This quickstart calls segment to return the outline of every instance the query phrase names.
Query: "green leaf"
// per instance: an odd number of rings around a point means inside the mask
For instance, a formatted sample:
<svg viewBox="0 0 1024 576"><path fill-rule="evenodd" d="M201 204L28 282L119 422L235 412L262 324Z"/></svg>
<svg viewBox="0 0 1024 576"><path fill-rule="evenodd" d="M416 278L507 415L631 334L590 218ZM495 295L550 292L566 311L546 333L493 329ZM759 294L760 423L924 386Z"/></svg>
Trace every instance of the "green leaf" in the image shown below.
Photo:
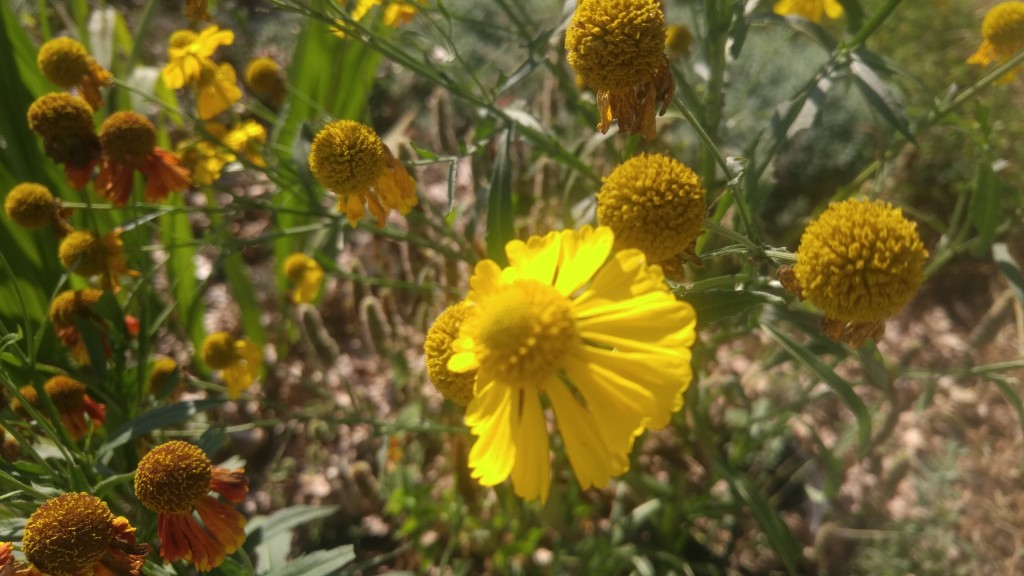
<svg viewBox="0 0 1024 576"><path fill-rule="evenodd" d="M1002 215L1000 208L1000 181L992 167L987 154L983 154L976 162L975 181L974 191L971 195L968 212L968 216L979 236L979 242L972 247L971 251L973 256L981 258L989 250L995 237Z"/></svg>
<svg viewBox="0 0 1024 576"><path fill-rule="evenodd" d="M491 183L487 199L487 221L486 242L488 257L503 266L507 263L505 252L505 245L515 237L513 220L514 214L511 185L511 156L512 144L515 130L511 125L507 130L504 140L500 143L491 177Z"/></svg>
<svg viewBox="0 0 1024 576"><path fill-rule="evenodd" d="M887 123L901 134L911 143L917 144L916 140L910 130L910 125L902 106L892 91L870 65L855 51L851 56L850 69L857 87L870 105L885 119Z"/></svg>
<svg viewBox="0 0 1024 576"><path fill-rule="evenodd" d="M713 471L727 481L736 496L748 506L767 537L785 565L788 573L792 575L798 574L797 565L801 557L801 546L794 537L767 499L761 495L748 477L738 474L728 467L726 463L716 458L712 465Z"/></svg>
<svg viewBox="0 0 1024 576"><path fill-rule="evenodd" d="M1010 283L1010 287L1019 302L1024 306L1024 276L1019 265L1012 256L1006 243L1000 242L992 245L992 255L998 268Z"/></svg>
<svg viewBox="0 0 1024 576"><path fill-rule="evenodd" d="M786 305L785 299L771 293L759 291L746 291L710 289L697 292L686 292L679 294L681 298L692 305L697 313L697 325L699 329L724 318L740 314L764 304Z"/></svg>
<svg viewBox="0 0 1024 576"><path fill-rule="evenodd" d="M866 406L849 384L810 351L770 325L762 324L762 329L788 353L832 389L853 413L858 423L858 446L861 453L865 453L870 446L871 436L871 418Z"/></svg>
<svg viewBox="0 0 1024 576"><path fill-rule="evenodd" d="M355 560L354 546L350 545L344 545L333 549L317 551L297 557L279 569L270 571L268 576L329 576L340 574L340 569Z"/></svg>
<svg viewBox="0 0 1024 576"><path fill-rule="evenodd" d="M159 407L144 413L127 423L110 435L110 439L96 450L96 459L101 459L117 448L128 443L132 440L156 430L179 423L201 412L221 405L224 400L201 400L182 402L168 406Z"/></svg>
<svg viewBox="0 0 1024 576"><path fill-rule="evenodd" d="M247 535L245 546L250 550L262 542L298 527L334 514L338 510L338 506L316 506L298 505L288 507L280 510L267 517L248 523L246 527Z"/></svg>

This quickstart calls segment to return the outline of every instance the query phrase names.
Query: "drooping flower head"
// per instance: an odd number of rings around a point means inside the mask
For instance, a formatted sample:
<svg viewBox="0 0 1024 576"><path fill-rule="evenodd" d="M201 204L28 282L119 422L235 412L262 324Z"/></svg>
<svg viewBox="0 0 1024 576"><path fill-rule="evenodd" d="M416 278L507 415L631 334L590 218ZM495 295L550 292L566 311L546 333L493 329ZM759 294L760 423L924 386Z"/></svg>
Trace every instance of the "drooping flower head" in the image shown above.
<svg viewBox="0 0 1024 576"><path fill-rule="evenodd" d="M659 154L640 154L619 165L604 179L597 201L597 220L600 225L610 227L615 233L615 249L636 248L644 252L649 263L658 263L684 252L693 253L694 242L703 231L706 208L705 190L697 174L678 160Z"/></svg>
<svg viewBox="0 0 1024 576"><path fill-rule="evenodd" d="M62 92L43 95L35 100L28 110L27 117L29 127L43 139L45 153L56 162L64 165L69 183L76 189L81 189L90 181L94 168L99 161L101 154L100 142L95 132L92 117L93 113L88 103L82 98Z"/></svg>
<svg viewBox="0 0 1024 576"><path fill-rule="evenodd" d="M294 303L311 303L315 300L323 282L324 270L316 260L303 253L293 253L286 258L282 268L291 288L291 298Z"/></svg>
<svg viewBox="0 0 1024 576"><path fill-rule="evenodd" d="M103 153L101 168L96 180L96 189L117 206L124 206L131 195L134 171L138 170L146 179L144 199L151 202L163 201L171 191L187 190L191 183L191 175L188 170L181 166L176 155L156 146L156 133L154 125L144 116L132 111L122 111L113 114L102 124L99 135Z"/></svg>
<svg viewBox="0 0 1024 576"><path fill-rule="evenodd" d="M473 477L489 487L511 476L516 493L526 499L546 499L550 483L549 442L541 395L549 400L571 465L581 488L600 487L627 470L633 439L646 428L662 428L683 405L682 395L692 378L689 352L695 338L695 313L691 306L676 299L666 286L660 267L648 264L640 250L628 249L613 253L614 233L607 227L562 231L506 245L510 265L503 269L489 259L477 264L470 282L471 290L467 298L476 309L463 323L447 368L453 372L478 371L473 398L464 419L477 439L468 458Z"/></svg>
<svg viewBox="0 0 1024 576"><path fill-rule="evenodd" d="M424 359L428 378L443 397L462 407L467 407L473 398L473 392L477 371L453 372L448 367L448 363L454 352L452 345L459 336L460 328L473 309L470 303L465 300L447 307L432 324L426 335L424 346Z"/></svg>
<svg viewBox="0 0 1024 576"><path fill-rule="evenodd" d="M105 420L106 408L104 404L98 403L87 394L85 384L68 377L59 375L51 378L44 383L44 390L56 407L60 420L72 438L77 441L90 430L85 418L85 414L91 418L93 429L101 426ZM21 388L20 392L27 402L38 410L42 405L36 389L30 385ZM17 397L10 402L11 409L24 417L28 416Z"/></svg>
<svg viewBox="0 0 1024 576"><path fill-rule="evenodd" d="M351 120L339 120L324 127L314 138L309 157L310 169L321 184L332 191L339 197L338 212L346 214L350 225L355 226L357 221L363 217L365 205L376 218L377 227L383 227L388 211L396 210L401 214L407 214L417 203L415 183L401 163L394 156L378 135L366 125Z"/></svg>
<svg viewBox="0 0 1024 576"><path fill-rule="evenodd" d="M832 204L816 219L810 223L802 235L793 271L800 295L822 310L826 318L826 334L837 340L859 346L866 337L879 338L884 330L884 322L906 305L915 294L923 280L923 269L928 256L914 223L906 219L900 210L883 201L864 201L851 199Z"/></svg>
<svg viewBox="0 0 1024 576"><path fill-rule="evenodd" d="M120 277L125 275L137 278L141 273L129 269L123 251L123 242L120 237L121 229L118 228L102 236L90 231L73 231L65 237L59 246L59 256L64 268L86 277L101 275L101 285L104 289L116 293L120 291Z"/></svg>
<svg viewBox="0 0 1024 576"><path fill-rule="evenodd" d="M70 209L64 209L61 201L53 195L47 187L41 184L29 182L17 184L7 195L4 203L5 211L10 219L20 226L30 229L38 229L52 224L58 237L62 237L73 230L66 219L70 214Z"/></svg>
<svg viewBox="0 0 1024 576"><path fill-rule="evenodd" d="M221 30L215 25L211 25L197 34L189 30L180 30L171 35L169 43L169 62L163 69L161 75L166 86L173 90L181 89L188 85L193 86L197 93L197 110L200 118L204 120L210 119L224 111L241 98L241 91L238 87L234 69L229 63L218 64L211 59L218 47L233 44L235 34L230 30Z"/></svg>
<svg viewBox="0 0 1024 576"><path fill-rule="evenodd" d="M262 350L256 344L244 339L236 339L226 332L217 332L207 336L202 345L202 358L207 365L214 369L221 370L223 379L228 387L227 396L231 399L237 399L243 390L247 389L259 376L263 360Z"/></svg>
<svg viewBox="0 0 1024 576"><path fill-rule="evenodd" d="M0 459L9 462L13 462L19 459L21 455L21 446L18 440L13 436L8 434L6 429L0 426ZM4 551L0 548L0 575L4 574L3 570L4 564L2 557Z"/></svg>
<svg viewBox="0 0 1024 576"><path fill-rule="evenodd" d="M665 48L669 56L673 58L680 58L686 56L689 52L694 39L691 30L683 25L672 25L667 27Z"/></svg>
<svg viewBox="0 0 1024 576"><path fill-rule="evenodd" d="M66 37L59 37L44 43L40 49L37 58L37 63L42 73L50 82L64 89L78 88L82 96L93 110L97 110L102 103L100 88L109 85L112 79L111 74L96 62L88 53L83 45L74 39Z"/></svg>
<svg viewBox="0 0 1024 576"><path fill-rule="evenodd" d="M278 108L283 102L287 91L283 73L280 66L274 59L267 57L258 57L253 59L247 64L244 77L246 83L249 87L251 92L272 108Z"/></svg>
<svg viewBox="0 0 1024 576"><path fill-rule="evenodd" d="M104 292L96 289L65 290L54 298L49 310L49 318L61 343L71 352L73 357L82 365L88 365L90 361L87 349L77 327L76 323L79 319L94 322L105 329L107 324L100 316L91 311L91 307L97 303ZM105 350L109 355L105 332L100 330L100 336Z"/></svg>
<svg viewBox="0 0 1024 576"><path fill-rule="evenodd" d="M229 470L212 464L200 448L184 441L170 441L155 447L143 457L138 466L135 477L135 494L144 507L158 514L157 532L161 542L160 556L166 563L183 559L192 562L199 571L206 572L220 565L228 555L239 549L245 541L245 518L234 508L210 495L212 490L231 503L240 504L248 491L248 482L243 469ZM199 524L192 516L196 511L203 524Z"/></svg>
<svg viewBox="0 0 1024 576"><path fill-rule="evenodd" d="M17 563L14 557L12 543L8 542L0 542L0 575L5 576L10 576L16 569Z"/></svg>
<svg viewBox="0 0 1024 576"><path fill-rule="evenodd" d="M781 15L797 15L817 23L822 20L823 15L827 15L831 19L835 19L841 17L844 11L842 5L839 0L779 0L774 7L774 13Z"/></svg>
<svg viewBox="0 0 1024 576"><path fill-rule="evenodd" d="M87 493L66 493L46 501L29 517L24 529L23 548L27 559L35 569L51 576L81 576L85 574L115 574L129 576L138 576L151 549L147 544L136 544L135 531L126 518L114 516L105 502Z"/></svg>
<svg viewBox="0 0 1024 576"><path fill-rule="evenodd" d="M996 5L989 10L982 21L982 32L983 40L981 45L975 53L968 58L967 63L983 66L987 66L993 62L1005 62L1024 47L1024 2L1014 1L1008 1ZM1010 81L1016 76L1018 68L1014 68L1001 78L1000 82Z"/></svg>
<svg viewBox="0 0 1024 576"><path fill-rule="evenodd" d="M597 129L606 134L612 120L618 119L620 133L641 135L649 140L656 136L655 115L664 113L674 95L675 85L665 56L666 24L659 0L580 0L566 32L565 46L569 63L582 81L596 91L600 121Z"/></svg>

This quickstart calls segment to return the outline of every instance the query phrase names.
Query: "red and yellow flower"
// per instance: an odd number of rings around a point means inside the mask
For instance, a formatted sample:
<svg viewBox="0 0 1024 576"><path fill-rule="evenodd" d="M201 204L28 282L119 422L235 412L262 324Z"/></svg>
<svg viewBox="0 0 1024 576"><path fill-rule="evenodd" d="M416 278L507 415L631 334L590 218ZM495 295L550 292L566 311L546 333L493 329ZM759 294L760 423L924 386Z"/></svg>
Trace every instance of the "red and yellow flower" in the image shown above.
<svg viewBox="0 0 1024 576"><path fill-rule="evenodd" d="M44 390L56 407L60 420L72 438L77 441L91 429L85 418L86 414L90 417L93 428L101 426L105 420L106 408L104 404L98 403L87 394L85 384L66 376L59 375L51 378L44 384ZM28 404L38 409L43 405L34 386L29 385L21 388L20 392ZM19 400L15 398L11 402L10 406L13 411L27 417L27 413Z"/></svg>
<svg viewBox="0 0 1024 576"><path fill-rule="evenodd" d="M133 174L137 169L147 179L143 197L146 201L157 202L164 200L170 192L187 190L191 183L191 174L186 168L182 167L176 155L156 146L156 131L151 121L139 114L128 110L112 114L101 126L99 137L102 147L102 163L96 181L96 189L116 206L124 206L132 192Z"/></svg>
<svg viewBox="0 0 1024 576"><path fill-rule="evenodd" d="M212 464L200 448L184 441L170 441L156 447L143 457L138 466L135 478L135 493L140 502L148 509L158 514L157 530L161 543L160 556L166 562L185 560L192 562L199 571L206 572L220 565L228 555L239 549L245 541L245 517L234 508L210 495L211 491L218 493L226 500L235 504L241 503L248 491L248 482L243 469L229 470ZM192 516L197 512L202 525Z"/></svg>

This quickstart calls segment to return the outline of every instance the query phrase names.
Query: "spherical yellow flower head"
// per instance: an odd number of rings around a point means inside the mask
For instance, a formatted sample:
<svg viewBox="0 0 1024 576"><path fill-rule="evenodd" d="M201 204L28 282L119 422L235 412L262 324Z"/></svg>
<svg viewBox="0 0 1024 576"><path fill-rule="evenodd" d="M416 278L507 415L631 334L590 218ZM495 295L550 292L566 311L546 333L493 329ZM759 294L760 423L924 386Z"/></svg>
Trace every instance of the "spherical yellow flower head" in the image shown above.
<svg viewBox="0 0 1024 576"><path fill-rule="evenodd" d="M50 397L58 411L62 413L68 412L76 410L81 411L86 393L86 389L85 385L78 381L65 376L58 375L51 378L43 385L46 392Z"/></svg>
<svg viewBox="0 0 1024 576"><path fill-rule="evenodd" d="M126 111L113 113L100 127L99 137L103 150L107 157L117 164L142 165L153 151L156 143L156 133L155 128L151 121L136 112Z"/></svg>
<svg viewBox="0 0 1024 576"><path fill-rule="evenodd" d="M583 488L604 486L610 478L627 471L634 438L646 429L664 427L682 406L682 394L692 378L689 347L694 343L695 316L692 307L671 295L659 266L649 266L640 250L628 249L613 253L614 233L607 227L587 227L509 243L506 247L509 265L505 270L489 259L477 264L470 282L473 313L464 320L447 367L456 374L477 370L474 396L466 411L466 423L477 438L469 456L470 474L484 485L496 485L511 476L516 493L527 499L546 499L550 482L549 441L541 394L549 400L574 474Z"/></svg>
<svg viewBox="0 0 1024 576"><path fill-rule="evenodd" d="M979 49L966 62L984 66L994 62L1001 62L1007 60L1024 47L1024 3L1016 1L999 3L988 11L982 23L982 31L983 41ZM1012 80L1017 70L1009 71L1001 81Z"/></svg>
<svg viewBox="0 0 1024 576"><path fill-rule="evenodd" d="M833 204L807 227L801 238L794 273L804 297L822 310L827 318L846 322L865 323L881 322L897 313L915 294L923 279L923 269L928 253L924 248L915 224L905 218L900 210L883 201L858 201L853 199Z"/></svg>
<svg viewBox="0 0 1024 576"><path fill-rule="evenodd" d="M424 346L424 354L427 376L436 388L445 398L462 407L468 406L473 397L473 390L476 377L476 370L459 373L448 370L448 362L454 352L452 344L458 337L461 326L473 309L468 301L462 301L446 308L432 324L426 335Z"/></svg>
<svg viewBox="0 0 1024 576"><path fill-rule="evenodd" d="M31 385L21 387L19 391L27 404L37 408L41 405L38 393L35 387ZM22 402L17 398L12 398L9 404L11 410L23 417L27 417L28 415L23 406Z"/></svg>
<svg viewBox="0 0 1024 576"><path fill-rule="evenodd" d="M302 253L294 253L287 257L283 265L284 272L289 284L292 288L291 297L294 303L311 303L316 297L320 289L324 275L324 270L317 261Z"/></svg>
<svg viewBox="0 0 1024 576"><path fill-rule="evenodd" d="M774 7L774 13L781 15L797 15L817 23L821 21L823 15L827 15L831 19L835 19L841 17L843 13L843 7L839 0L779 0Z"/></svg>
<svg viewBox="0 0 1024 576"><path fill-rule="evenodd" d="M341 120L326 125L316 136L312 144L309 159L310 169L321 184L341 197L352 195L365 195L378 179L386 164L385 147L380 137L369 127L361 123L348 120Z"/></svg>
<svg viewBox="0 0 1024 576"><path fill-rule="evenodd" d="M135 493L140 502L149 510L165 514L189 514L198 502L209 493L212 474L212 464L200 448L185 441L170 441L154 448L142 458L137 469L135 479Z"/></svg>
<svg viewBox="0 0 1024 576"><path fill-rule="evenodd" d="M597 220L600 225L608 226L615 232L615 249L636 248L644 252L651 263L660 262L691 248L696 239L703 231L706 210L705 189L696 173L679 161L660 154L640 154L617 166L604 180L597 201Z"/></svg>
<svg viewBox="0 0 1024 576"><path fill-rule="evenodd" d="M27 559L37 569L52 576L79 576L92 573L92 568L104 555L115 537L115 518L102 500L86 493L67 493L44 502L29 518L24 528L23 549Z"/></svg>
<svg viewBox="0 0 1024 576"><path fill-rule="evenodd" d="M230 366L239 359L235 347L235 340L228 332L217 332L208 336L203 342L201 355L206 364L215 369L224 369Z"/></svg>
<svg viewBox="0 0 1024 576"><path fill-rule="evenodd" d="M259 57L251 60L248 64L245 71L245 81L255 95L265 99L274 106L280 105L286 93L286 89L281 68L274 59L267 57Z"/></svg>
<svg viewBox="0 0 1024 576"><path fill-rule="evenodd" d="M617 91L627 90L650 80L664 59L666 28L664 16L658 0L581 0L566 31L565 45L569 64L583 79L586 84L596 90Z"/></svg>
<svg viewBox="0 0 1024 576"><path fill-rule="evenodd" d="M82 98L63 92L58 92L41 96L30 105L27 115L29 127L45 139L52 140L84 141L95 137L92 117L93 113L88 103Z"/></svg>
<svg viewBox="0 0 1024 576"><path fill-rule="evenodd" d="M83 276L91 276L107 272L107 263L108 253L104 242L95 232L80 230L68 234L61 243L59 249L59 257L65 268Z"/></svg>
<svg viewBox="0 0 1024 576"><path fill-rule="evenodd" d="M693 34L686 26L682 25L667 26L665 47L667 51L672 57L677 58L682 57L688 54L693 41Z"/></svg>
<svg viewBox="0 0 1024 576"><path fill-rule="evenodd" d="M84 76L89 73L91 58L83 45L74 39L67 37L58 37L47 42L40 48L37 58L38 66L45 77L54 84L63 88L70 88L79 84Z"/></svg>
<svg viewBox="0 0 1024 576"><path fill-rule="evenodd" d="M376 133L369 127L358 122L343 120L326 125L317 135L312 144L309 160L311 170L321 184L339 196L338 211L346 214L350 225L354 226L363 215L366 205L376 218L378 227L383 227L388 211L393 209L404 215L416 204L415 183L403 166L391 153Z"/></svg>
<svg viewBox="0 0 1024 576"><path fill-rule="evenodd" d="M198 39L198 35L191 30L185 29L174 31L169 38L169 47L173 49L182 49L187 47Z"/></svg>
<svg viewBox="0 0 1024 576"><path fill-rule="evenodd" d="M96 289L85 289L81 290L68 290L60 293L50 305L49 314L50 321L56 328L74 327L76 317L86 314L91 306L95 305L103 295L103 291Z"/></svg>
<svg viewBox="0 0 1024 576"><path fill-rule="evenodd" d="M167 387L170 380L179 367L176 361L168 357L159 357L154 361L148 381L150 394L158 395Z"/></svg>
<svg viewBox="0 0 1024 576"><path fill-rule="evenodd" d="M56 221L60 214L60 203L45 186L35 183L21 183L12 188L5 199L4 206L8 217L17 224L28 229L38 229Z"/></svg>

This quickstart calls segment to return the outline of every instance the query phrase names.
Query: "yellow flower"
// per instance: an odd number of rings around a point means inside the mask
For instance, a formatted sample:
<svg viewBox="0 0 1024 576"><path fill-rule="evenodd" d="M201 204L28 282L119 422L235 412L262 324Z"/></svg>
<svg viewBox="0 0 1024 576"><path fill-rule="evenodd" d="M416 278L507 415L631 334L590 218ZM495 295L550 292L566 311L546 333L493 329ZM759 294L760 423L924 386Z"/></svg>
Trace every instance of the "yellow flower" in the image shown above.
<svg viewBox="0 0 1024 576"><path fill-rule="evenodd" d="M148 388L150 393L154 396L168 395L174 398L181 387L181 372L176 361L170 357L160 356L154 360L148 380ZM166 390L173 380L175 386L173 390Z"/></svg>
<svg viewBox="0 0 1024 576"><path fill-rule="evenodd" d="M817 23L821 21L823 14L828 16L831 20L841 17L843 13L843 8L839 0L779 0L774 7L774 13L781 15L797 15Z"/></svg>
<svg viewBox="0 0 1024 576"><path fill-rule="evenodd" d="M820 309L831 323L825 331L831 336L844 332L875 337L884 329L884 321L898 312L914 296L923 280L923 267L928 256L914 223L906 219L900 210L883 201L861 201L852 199L830 205L819 217L810 223L802 235L793 272L801 295ZM842 341L859 346L864 340L838 338Z"/></svg>
<svg viewBox="0 0 1024 576"><path fill-rule="evenodd" d="M117 207L125 205L132 192L134 171L138 170L145 177L144 200L152 202L163 201L171 191L187 190L191 183L191 173L181 165L175 154L156 146L156 127L145 117L133 111L121 111L113 114L105 120L100 129L99 136L103 151L102 163L94 187Z"/></svg>
<svg viewBox="0 0 1024 576"><path fill-rule="evenodd" d="M236 72L230 64L222 63L213 67L203 68L196 83L197 95L197 111L200 119L208 120L229 109L233 103L239 100L242 94L237 84Z"/></svg>
<svg viewBox="0 0 1024 576"><path fill-rule="evenodd" d="M251 60L246 67L245 80L253 94L264 100L270 106L276 108L280 106L286 94L286 87L282 70L274 59L267 57L259 57Z"/></svg>
<svg viewBox="0 0 1024 576"><path fill-rule="evenodd" d="M139 272L128 269L123 252L123 242L120 238L121 229L116 229L101 237L92 231L74 231L66 236L59 247L59 257L65 268L82 276L90 276L101 275L101 284L104 289L117 293L120 289L119 277L125 275L138 278Z"/></svg>
<svg viewBox="0 0 1024 576"><path fill-rule="evenodd" d="M93 125L93 112L89 104L81 98L64 92L43 95L30 105L27 115L29 128L42 137L45 153L56 162L64 164L68 181L77 189L83 188L91 179L93 171L101 156L101 146Z"/></svg>
<svg viewBox="0 0 1024 576"><path fill-rule="evenodd" d="M226 134L223 140L227 148L240 155L257 167L265 167L266 163L261 154L262 149L266 142L267 136L266 130L261 124L254 120L247 120L240 125L235 127Z"/></svg>
<svg viewBox="0 0 1024 576"><path fill-rule="evenodd" d="M55 85L67 89L77 87L92 109L97 110L102 103L99 87L110 85L112 78L111 74L97 63L87 52L84 46L77 41L67 37L59 37L46 42L40 49L37 58L37 63L44 76Z"/></svg>
<svg viewBox="0 0 1024 576"><path fill-rule="evenodd" d="M419 12L420 7L427 4L426 0L388 0L380 21L387 27L396 28L411 21L414 16ZM352 9L350 15L351 19L357 22L362 22L373 8L382 4L383 0L356 0L356 4ZM331 30L337 36L343 39L346 35L345 30L347 26L345 22L339 20L336 27Z"/></svg>
<svg viewBox="0 0 1024 576"><path fill-rule="evenodd" d="M192 183L199 185L211 185L220 178L223 167L235 160L237 156L223 146L206 140L199 140L184 145L178 149L182 164L192 172Z"/></svg>
<svg viewBox="0 0 1024 576"><path fill-rule="evenodd" d="M597 128L605 134L614 118L618 120L620 133L641 135L648 140L656 136L655 115L664 113L674 94L675 86L664 52L666 40L666 25L660 2L656 0L580 0L566 32L565 46L569 63L585 84L596 90L600 122Z"/></svg>
<svg viewBox="0 0 1024 576"><path fill-rule="evenodd" d="M91 307L96 304L103 295L103 291L95 289L86 289L82 290L66 290L55 297L49 308L49 318L61 343L69 350L78 362L84 365L88 365L90 360L87 350L76 325L78 319L95 321L101 325L105 325L102 319L91 311ZM107 344L104 332L99 332L105 349Z"/></svg>
<svg viewBox="0 0 1024 576"><path fill-rule="evenodd" d="M473 399L467 408L465 421L477 439L468 457L472 475L484 485L496 485L510 476L516 493L526 499L546 499L550 483L549 442L541 395L546 395L555 415L569 460L581 488L600 487L627 470L634 438L646 429L667 426L672 414L682 408L682 395L691 381L690 350L695 338L695 313L691 306L676 299L666 286L660 267L648 265L640 250L628 249L613 253L614 235L608 227L584 228L578 232L569 230L509 243L505 248L510 264L505 270L489 259L476 264L468 297L476 309L463 323L447 368L453 372L478 370Z"/></svg>
<svg viewBox="0 0 1024 576"><path fill-rule="evenodd" d="M4 204L5 210L9 218L20 226L30 229L38 229L52 223L58 224L63 221L61 217L62 211L61 203L44 185L26 182L16 185L6 196Z"/></svg>
<svg viewBox="0 0 1024 576"><path fill-rule="evenodd" d="M679 58L685 56L689 53L693 38L692 32L685 25L672 25L667 27L666 34L666 43L665 45L667 53L674 58Z"/></svg>
<svg viewBox="0 0 1024 576"><path fill-rule="evenodd" d="M70 436L76 441L86 435L90 428L85 419L85 414L89 415L94 428L102 425L105 420L106 409L105 405L94 401L87 393L85 385L78 381L62 375L51 377L44 385L44 390L50 398L57 410L61 422L67 430ZM30 405L39 409L41 405L35 386L24 386L20 391L22 395ZM11 410L23 416L28 416L17 399L13 399L10 404Z"/></svg>
<svg viewBox="0 0 1024 576"><path fill-rule="evenodd" d="M221 30L215 25L211 25L197 34L189 30L180 30L172 34L169 43L169 62L163 69L161 75L166 86L173 90L181 89L187 84L199 80L202 69L217 66L211 59L218 47L232 44L234 40L234 33L230 30Z"/></svg>
<svg viewBox="0 0 1024 576"><path fill-rule="evenodd" d="M462 407L468 406L473 397L473 389L477 374L476 370L458 373L450 371L447 364L454 353L452 344L458 338L461 326L472 311L471 303L462 301L446 308L436 319L427 333L424 344L424 358L427 375L435 387L445 398Z"/></svg>
<svg viewBox="0 0 1024 576"><path fill-rule="evenodd" d="M323 282L324 270L317 261L302 253L293 253L285 259L283 267L284 273L291 287L292 285L291 298L294 303L310 303L314 301Z"/></svg>
<svg viewBox="0 0 1024 576"><path fill-rule="evenodd" d="M383 227L388 211L393 209L404 215L416 205L415 182L375 132L366 125L351 120L340 120L327 125L315 137L311 147L309 158L310 169L321 184L339 196L338 212L346 214L350 225L354 227L357 221L363 216L366 204L376 219L377 227Z"/></svg>
<svg viewBox="0 0 1024 576"><path fill-rule="evenodd" d="M604 180L597 201L597 220L600 225L609 226L615 233L615 249L636 248L644 252L649 262L661 262L688 250L692 253L694 241L703 231L706 209L705 190L697 174L679 161L660 154L640 154L617 166Z"/></svg>
<svg viewBox="0 0 1024 576"><path fill-rule="evenodd" d="M105 502L87 493L66 493L46 501L34 511L25 524L23 542L25 556L35 569L51 576L80 576L84 574L115 574L138 576L150 550L149 545L135 543L135 530L124 517L115 517Z"/></svg>
<svg viewBox="0 0 1024 576"><path fill-rule="evenodd" d="M202 345L202 356L207 365L214 369L221 370L223 378L228 388L227 394L230 399L237 399L243 390L248 389L259 375L263 360L262 352L258 346L246 340L237 340L225 332L218 332L207 336Z"/></svg>
<svg viewBox="0 0 1024 576"><path fill-rule="evenodd" d="M245 518L235 509L209 494L212 490L234 504L242 503L248 490L248 482L243 469L229 470L212 464L200 448L184 441L170 441L156 447L144 456L137 467L134 484L136 496L146 508L158 514L157 533L161 543L160 556L166 563L184 559L191 561L200 572L207 572L220 565L228 554L232 554L241 547L245 539ZM203 524L199 524L192 515L196 511Z"/></svg>
<svg viewBox="0 0 1024 576"><path fill-rule="evenodd" d="M994 62L1005 62L1024 47L1024 2L1011 1L998 4L990 9L984 18L982 25L983 42L976 52L970 56L967 62L974 65L986 66ZM999 82L1011 81L1016 76L1018 68L1013 68Z"/></svg>

